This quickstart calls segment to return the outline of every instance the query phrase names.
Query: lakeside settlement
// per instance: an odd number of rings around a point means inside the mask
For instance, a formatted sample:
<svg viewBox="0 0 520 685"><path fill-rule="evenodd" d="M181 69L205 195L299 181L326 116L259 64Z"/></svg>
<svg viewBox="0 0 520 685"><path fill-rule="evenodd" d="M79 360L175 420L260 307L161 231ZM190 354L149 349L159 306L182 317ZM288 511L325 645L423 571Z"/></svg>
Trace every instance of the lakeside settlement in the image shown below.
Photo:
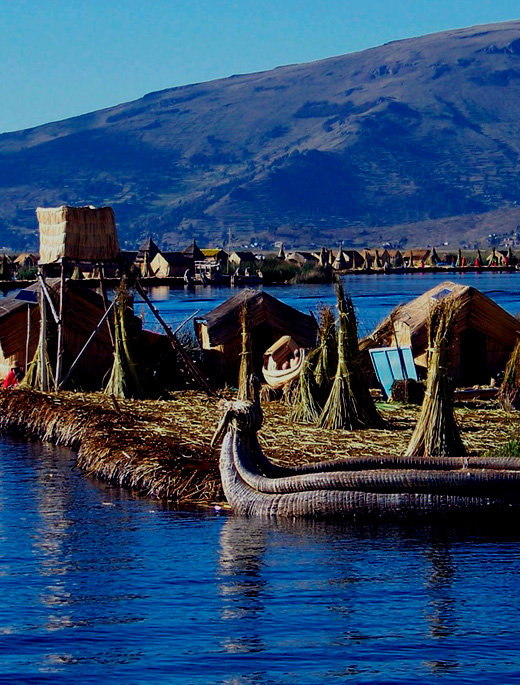
<svg viewBox="0 0 520 685"><path fill-rule="evenodd" d="M195 324L199 352L188 351L166 324L146 295L144 279L151 262L145 252L127 268L121 257L111 208L61 208L40 210L40 259L37 282L4 300L0 320L0 370L6 378L15 367L21 378L4 388L0 401L0 428L69 446L78 451L78 466L92 476L179 504L223 504L224 497L232 503L236 484L258 503L258 512L272 506L266 493L302 488L301 475L308 474L309 485L286 497L282 515L315 517L368 511L385 512L434 506L444 511L517 505L519 499L514 484L520 462L514 448L519 381L519 322L477 290L447 281L395 312L368 337L358 341L355 313L338 280L338 320L333 310L323 311L321 321L297 311L263 291L243 289ZM162 334L146 331L133 311L133 289L140 294L162 327ZM226 460L233 440L241 435L248 436L234 465ZM117 294L110 303L105 287L111 269L120 282ZM515 268L513 252L500 264L495 250L488 268ZM209 442L218 424L223 441L219 472L218 451ZM324 255L318 267L335 275L342 247L332 263ZM83 282L85 274L98 278L99 293ZM374 471L374 455L384 455L381 475ZM269 382L268 367L285 381L276 385ZM495 458L490 453L506 442L507 450ZM253 377L264 381L261 389L249 385ZM192 243L193 269L200 260ZM373 355L374 350L383 353L383 365ZM247 501L233 506L248 512ZM437 463L437 474L432 481L432 463ZM475 268L462 263L448 268ZM344 496L336 497L339 480ZM275 258L285 265L287 254ZM275 473L286 477L283 486ZM233 399L238 386L238 403Z"/></svg>

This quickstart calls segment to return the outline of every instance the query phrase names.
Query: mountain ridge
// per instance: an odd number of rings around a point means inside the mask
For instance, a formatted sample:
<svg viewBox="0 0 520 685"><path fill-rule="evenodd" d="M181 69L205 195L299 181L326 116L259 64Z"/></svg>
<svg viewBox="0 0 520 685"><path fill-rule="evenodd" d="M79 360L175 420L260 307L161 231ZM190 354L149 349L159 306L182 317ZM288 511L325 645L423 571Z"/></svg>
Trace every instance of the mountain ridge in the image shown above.
<svg viewBox="0 0 520 685"><path fill-rule="evenodd" d="M386 242L410 246L452 242L481 244L490 233L512 234L520 223L517 186L520 145L520 20L400 39L361 52L157 91L133 101L63 120L0 136L0 241L19 240L30 248L38 238L34 208L62 204L110 204L114 208L123 244L135 244L151 233L163 246L180 247L194 238L202 245L227 244L231 231L233 245L270 244L279 240L302 248L317 244L377 245Z"/></svg>

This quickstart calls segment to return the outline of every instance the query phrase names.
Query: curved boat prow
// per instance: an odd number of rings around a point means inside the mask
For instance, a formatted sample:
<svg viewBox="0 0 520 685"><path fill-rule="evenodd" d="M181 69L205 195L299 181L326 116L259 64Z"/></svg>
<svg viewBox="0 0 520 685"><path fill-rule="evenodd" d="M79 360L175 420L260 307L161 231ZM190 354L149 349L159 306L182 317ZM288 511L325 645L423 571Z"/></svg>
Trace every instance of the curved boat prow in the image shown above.
<svg viewBox="0 0 520 685"><path fill-rule="evenodd" d="M223 435L220 457L220 470L224 493L231 508L235 513L249 516L321 518L365 515L378 517L468 513L479 511L514 513L520 506L520 458L455 457L434 459L397 457L349 458L290 468L273 465L264 455L257 439L257 432L261 427L263 418L260 402L233 401L222 404L223 417L213 438L212 445Z"/></svg>

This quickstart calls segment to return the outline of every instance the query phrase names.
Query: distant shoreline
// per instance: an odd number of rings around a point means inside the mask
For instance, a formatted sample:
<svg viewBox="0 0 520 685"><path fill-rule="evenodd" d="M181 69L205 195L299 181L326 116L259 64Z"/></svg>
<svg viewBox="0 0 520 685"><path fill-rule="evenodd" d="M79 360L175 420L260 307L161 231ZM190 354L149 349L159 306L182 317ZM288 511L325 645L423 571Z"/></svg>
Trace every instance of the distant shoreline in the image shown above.
<svg viewBox="0 0 520 685"><path fill-rule="evenodd" d="M484 266L480 267L472 265L471 266L459 267L444 266L407 267L391 268L387 270L381 269L359 269L336 271L332 274L342 276L373 275L385 276L405 274L421 275L435 273L448 274L461 273L516 273L520 274L520 270L515 266ZM166 286L174 288L195 287L207 287L199 283L186 284L183 277L153 277L149 278L141 278L140 283L146 287L155 287ZM330 280L320 279L299 282L265 279L263 283L248 284L247 282L235 285L236 288L247 287L255 287L259 285L300 285L331 282ZM5 293L13 290L25 288L35 283L36 280L10 281L0 281L0 290ZM87 287L99 287L99 278L91 279L81 279ZM105 278L104 282L108 285L114 286L119 284L120 278ZM209 287L229 287L229 283L212 283Z"/></svg>

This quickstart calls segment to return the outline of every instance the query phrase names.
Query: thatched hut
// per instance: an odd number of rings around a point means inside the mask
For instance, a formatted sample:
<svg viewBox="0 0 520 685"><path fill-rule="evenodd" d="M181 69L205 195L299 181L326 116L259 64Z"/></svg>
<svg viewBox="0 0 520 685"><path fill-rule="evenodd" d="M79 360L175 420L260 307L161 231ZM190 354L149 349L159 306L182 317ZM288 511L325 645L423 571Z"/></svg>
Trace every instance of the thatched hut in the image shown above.
<svg viewBox="0 0 520 685"><path fill-rule="evenodd" d="M246 268L251 269L255 272L257 267L257 260L253 252L249 251L233 251L229 256L228 261L228 265L234 269L245 270Z"/></svg>
<svg viewBox="0 0 520 685"><path fill-rule="evenodd" d="M40 247L40 264L51 264L63 260L95 263L100 262L114 262L118 259L120 252L114 213L111 207L96 208L91 206L79 207L62 206L55 208L37 208L36 212L39 223Z"/></svg>
<svg viewBox="0 0 520 685"><path fill-rule="evenodd" d="M240 312L246 304L251 337L253 367L258 377L262 379L263 354L272 344L284 335L290 335L300 348L315 347L317 334L317 324L314 318L291 307L265 292L249 289L245 289L216 308L204 317L195 319L195 333L203 351L204 361L214 383L222 385L226 383L236 387L240 362L241 338Z"/></svg>
<svg viewBox="0 0 520 685"><path fill-rule="evenodd" d="M417 248L408 250L403 254L403 260L408 263L408 267L418 267L422 264L426 264L432 252L428 249Z"/></svg>
<svg viewBox="0 0 520 685"><path fill-rule="evenodd" d="M454 326L452 347L450 353L450 373L458 385L471 385L488 383L499 371L503 371L520 335L520 322L489 298L473 287L446 281L436 286L411 302L401 306L395 311L392 326L381 324L385 329L384 339L378 340L381 345L395 345L396 341L402 346L411 346L415 363L419 371L427 368L428 319L434 304L448 296L453 295L457 302L457 312ZM377 339L377 330L370 336Z"/></svg>
<svg viewBox="0 0 520 685"><path fill-rule="evenodd" d="M26 360L31 361L38 345L40 326L40 309L38 303L39 284L33 284L19 293L5 298L0 305L0 376L5 376L15 359L25 368ZM64 337L65 344L64 353L67 360L71 363L96 327L104 313L104 306L102 297L77 281L67 280L65 284L64 305L66 313ZM78 365L74 378L89 388L99 388L104 376L111 366L113 358L112 345L106 324L100 330ZM57 301L60 284L60 278L47 280L49 291L55 294ZM52 321L48 321L49 340L55 346L55 327Z"/></svg>
<svg viewBox="0 0 520 685"><path fill-rule="evenodd" d="M151 236L141 246L138 251L133 262L134 267L138 270L141 276L145 278L150 277L154 275L151 269L151 265L156 255L161 252Z"/></svg>
<svg viewBox="0 0 520 685"><path fill-rule="evenodd" d="M193 262L185 256L182 252L158 252L155 256L150 265L150 270L151 274L158 278L167 277L183 277L186 271L192 271Z"/></svg>
<svg viewBox="0 0 520 685"><path fill-rule="evenodd" d="M295 264L300 267L309 264L312 266L318 265L319 259L313 253L305 251L297 251L288 253L286 257L286 261L291 262Z"/></svg>

